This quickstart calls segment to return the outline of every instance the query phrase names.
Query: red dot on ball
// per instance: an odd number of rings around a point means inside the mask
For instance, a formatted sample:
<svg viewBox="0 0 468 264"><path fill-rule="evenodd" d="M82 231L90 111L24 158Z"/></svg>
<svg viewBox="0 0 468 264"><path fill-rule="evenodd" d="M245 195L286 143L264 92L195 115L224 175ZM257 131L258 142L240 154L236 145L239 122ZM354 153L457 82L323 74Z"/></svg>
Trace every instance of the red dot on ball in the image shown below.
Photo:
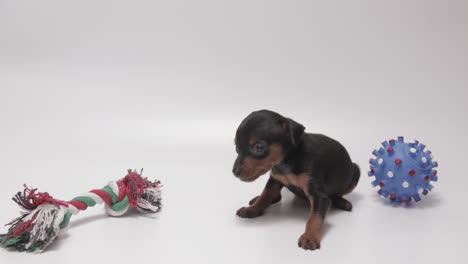
<svg viewBox="0 0 468 264"><path fill-rule="evenodd" d="M371 171L371 174L373 174L375 173L374 169L371 169L370 173Z"/></svg>
<svg viewBox="0 0 468 264"><path fill-rule="evenodd" d="M395 164L399 165L399 163L400 165L402 161L400 160L402 159L397 158L396 160L395 158Z"/></svg>
<svg viewBox="0 0 468 264"><path fill-rule="evenodd" d="M389 196L392 198L395 198L397 196L393 193L392 192Z"/></svg>
<svg viewBox="0 0 468 264"><path fill-rule="evenodd" d="M393 152L393 148L392 147L388 147L387 150L387 152Z"/></svg>
<svg viewBox="0 0 468 264"><path fill-rule="evenodd" d="M407 203L409 201L407 200L402 200L403 203Z"/></svg>
<svg viewBox="0 0 468 264"><path fill-rule="evenodd" d="M416 171L414 170L410 170L409 173L410 176L414 176L416 173Z"/></svg>
<svg viewBox="0 0 468 264"><path fill-rule="evenodd" d="M429 181L430 178L427 174L424 178L425 181Z"/></svg>
<svg viewBox="0 0 468 264"><path fill-rule="evenodd" d="M379 182L379 186L382 187L386 186L385 185L383 182Z"/></svg>
<svg viewBox="0 0 468 264"><path fill-rule="evenodd" d="M437 170L434 170L433 173L433 175L437 175Z"/></svg>

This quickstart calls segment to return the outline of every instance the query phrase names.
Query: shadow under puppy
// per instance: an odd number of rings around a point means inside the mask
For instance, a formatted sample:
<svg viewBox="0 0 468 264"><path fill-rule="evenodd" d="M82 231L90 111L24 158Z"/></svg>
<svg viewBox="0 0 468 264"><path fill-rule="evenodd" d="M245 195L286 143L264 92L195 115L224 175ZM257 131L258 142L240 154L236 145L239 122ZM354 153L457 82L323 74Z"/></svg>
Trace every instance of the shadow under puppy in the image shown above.
<svg viewBox="0 0 468 264"><path fill-rule="evenodd" d="M330 204L340 209L351 211L353 205L341 196L351 192L356 186L360 177L359 166L352 162L347 151L339 142L324 135L318 134L304 133L305 127L295 121L268 110L260 110L252 113L243 120L236 132L235 144L238 155L233 167L233 174L241 180L249 183L271 170L269 179L262 193L250 201L250 206L241 208L237 211L237 215L243 218L253 218L261 215L267 207L281 200L281 189L285 186L296 195L309 200L311 207L305 231L298 240L298 246L310 250L319 249L323 221Z"/></svg>

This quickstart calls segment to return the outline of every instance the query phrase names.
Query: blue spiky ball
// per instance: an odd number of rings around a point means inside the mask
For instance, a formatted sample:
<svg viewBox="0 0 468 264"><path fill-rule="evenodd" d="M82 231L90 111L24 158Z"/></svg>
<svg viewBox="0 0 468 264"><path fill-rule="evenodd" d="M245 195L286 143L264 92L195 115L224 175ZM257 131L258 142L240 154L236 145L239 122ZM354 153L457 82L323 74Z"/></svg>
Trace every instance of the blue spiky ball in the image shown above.
<svg viewBox="0 0 468 264"><path fill-rule="evenodd" d="M378 193L382 196L396 203L404 203L408 204L413 200L417 202L421 200L421 195L427 195L433 188L431 181L436 182L438 179L436 168L439 164L434 161L431 151L427 150L425 145L417 141L405 143L403 137L398 137L398 140L393 140L384 141L379 149L373 151L374 158L370 158L370 170L367 175L375 178L371 185L379 188Z"/></svg>

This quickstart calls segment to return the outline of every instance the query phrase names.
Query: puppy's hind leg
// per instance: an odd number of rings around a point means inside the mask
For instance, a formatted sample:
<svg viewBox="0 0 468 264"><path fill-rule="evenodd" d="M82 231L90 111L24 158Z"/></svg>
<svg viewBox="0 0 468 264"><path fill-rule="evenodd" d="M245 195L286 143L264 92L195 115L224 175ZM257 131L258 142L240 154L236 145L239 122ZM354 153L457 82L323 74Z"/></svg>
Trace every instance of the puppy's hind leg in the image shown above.
<svg viewBox="0 0 468 264"><path fill-rule="evenodd" d="M254 218L260 216L264 211L268 207L272 204L281 200L281 190L284 185L278 181L270 177L262 193L257 197L251 200L250 206L241 208L237 211L237 215L242 218Z"/></svg>
<svg viewBox="0 0 468 264"><path fill-rule="evenodd" d="M347 200L340 195L333 195L329 197L331 201L333 206L336 208L347 211L351 211L352 209L352 203Z"/></svg>
<svg viewBox="0 0 468 264"><path fill-rule="evenodd" d="M332 195L329 197L334 207L347 211L351 211L352 210L352 206L351 202L350 202L341 196L351 193L354 190L358 183L360 178L360 169L358 165L354 163L353 164L353 173L351 182L347 188L341 194L337 195Z"/></svg>

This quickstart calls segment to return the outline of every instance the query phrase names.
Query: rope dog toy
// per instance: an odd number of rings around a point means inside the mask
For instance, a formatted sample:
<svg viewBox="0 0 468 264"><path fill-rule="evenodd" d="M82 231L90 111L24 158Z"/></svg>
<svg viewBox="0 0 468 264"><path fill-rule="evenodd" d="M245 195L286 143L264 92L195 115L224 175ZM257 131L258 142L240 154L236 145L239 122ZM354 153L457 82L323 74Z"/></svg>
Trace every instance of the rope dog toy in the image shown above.
<svg viewBox="0 0 468 264"><path fill-rule="evenodd" d="M62 201L54 198L47 193L37 192L37 189L29 188L24 184L25 190L16 194L13 199L19 206L25 210L21 216L11 221L7 226L10 226L8 233L0 235L0 245L20 251L37 252L41 252L54 241L60 231L64 231L68 228L71 216L97 204L105 203L105 209L107 214L111 216L120 216L126 213L129 207L134 207L141 213L155 213L159 211L161 207L161 185L159 181L152 182L142 176L135 171L128 170L128 174L124 178L117 181L111 181L106 186L101 189L92 190L69 201Z"/></svg>

